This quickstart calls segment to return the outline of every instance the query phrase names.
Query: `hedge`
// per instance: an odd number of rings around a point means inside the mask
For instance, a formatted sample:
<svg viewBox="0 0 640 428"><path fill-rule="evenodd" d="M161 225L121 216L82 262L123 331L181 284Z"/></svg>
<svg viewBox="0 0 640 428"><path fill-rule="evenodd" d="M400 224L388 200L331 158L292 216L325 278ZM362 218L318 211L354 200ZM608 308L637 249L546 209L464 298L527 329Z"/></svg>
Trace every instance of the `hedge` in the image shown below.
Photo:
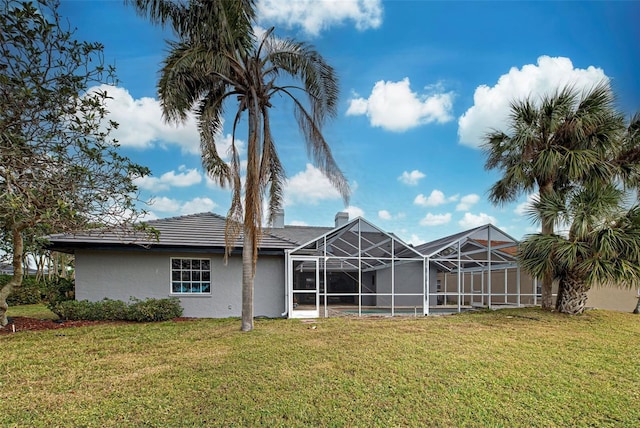
<svg viewBox="0 0 640 428"><path fill-rule="evenodd" d="M183 310L178 299L174 297L163 299L148 299L142 300L131 298L129 303L121 301L109 299L105 299L101 301L93 302L86 300L79 301L73 300L58 302L48 306L60 319L69 320L90 320L113 321L132 321L141 322L164 321L182 316Z"/></svg>

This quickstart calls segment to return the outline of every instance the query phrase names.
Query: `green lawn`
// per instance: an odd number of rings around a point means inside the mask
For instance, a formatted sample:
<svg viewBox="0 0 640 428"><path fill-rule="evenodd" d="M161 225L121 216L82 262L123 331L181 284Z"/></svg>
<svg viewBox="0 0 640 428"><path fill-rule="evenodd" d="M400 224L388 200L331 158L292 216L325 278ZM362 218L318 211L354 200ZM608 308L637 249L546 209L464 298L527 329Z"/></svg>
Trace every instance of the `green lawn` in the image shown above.
<svg viewBox="0 0 640 428"><path fill-rule="evenodd" d="M34 318L39 319L58 319L58 316L49 310L46 306L39 304L31 304L33 305L10 306L8 312L8 316L18 316Z"/></svg>
<svg viewBox="0 0 640 428"><path fill-rule="evenodd" d="M528 426L640 426L640 316L594 310L577 318L528 309L412 319L330 319L307 322L292 320L258 320L254 333L240 333L238 320L206 320L149 324L105 325L0 336L0 426L160 426L164 427L183 426Z"/></svg>

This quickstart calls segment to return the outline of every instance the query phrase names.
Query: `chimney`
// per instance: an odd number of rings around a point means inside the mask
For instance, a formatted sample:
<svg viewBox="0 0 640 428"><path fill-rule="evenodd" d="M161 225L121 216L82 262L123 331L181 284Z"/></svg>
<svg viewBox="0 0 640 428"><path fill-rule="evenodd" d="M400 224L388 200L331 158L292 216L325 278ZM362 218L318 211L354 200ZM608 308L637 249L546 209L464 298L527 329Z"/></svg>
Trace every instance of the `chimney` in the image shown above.
<svg viewBox="0 0 640 428"><path fill-rule="evenodd" d="M349 216L348 212L338 212L335 216L335 227L338 228L347 224L349 220Z"/></svg>
<svg viewBox="0 0 640 428"><path fill-rule="evenodd" d="M280 229L284 228L284 210L280 209L274 213L274 215L272 221L271 227Z"/></svg>

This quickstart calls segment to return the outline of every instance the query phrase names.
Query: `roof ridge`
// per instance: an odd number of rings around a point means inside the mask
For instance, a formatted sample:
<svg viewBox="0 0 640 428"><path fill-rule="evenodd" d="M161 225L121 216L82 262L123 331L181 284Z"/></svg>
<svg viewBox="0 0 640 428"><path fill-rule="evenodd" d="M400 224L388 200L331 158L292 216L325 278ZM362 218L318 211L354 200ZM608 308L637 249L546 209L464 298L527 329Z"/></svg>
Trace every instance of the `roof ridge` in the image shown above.
<svg viewBox="0 0 640 428"><path fill-rule="evenodd" d="M226 217L224 217L219 214L212 212L207 211L207 212L194 213L188 214L184 214L182 215L155 219L147 221L146 223L153 223L170 221L183 219L193 217L200 217L211 216L215 217L219 219L226 220Z"/></svg>

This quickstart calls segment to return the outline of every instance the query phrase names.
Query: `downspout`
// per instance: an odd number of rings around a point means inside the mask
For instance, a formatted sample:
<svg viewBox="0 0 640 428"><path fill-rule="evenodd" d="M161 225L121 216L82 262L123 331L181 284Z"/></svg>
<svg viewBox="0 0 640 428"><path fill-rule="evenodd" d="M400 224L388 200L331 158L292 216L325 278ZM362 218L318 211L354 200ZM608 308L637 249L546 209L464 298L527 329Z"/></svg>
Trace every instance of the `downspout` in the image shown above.
<svg viewBox="0 0 640 428"><path fill-rule="evenodd" d="M426 275L423 281L423 294L425 295L426 299L424 310L424 315L428 316L430 308L430 266L428 256L423 259L423 275L426 271Z"/></svg>
<svg viewBox="0 0 640 428"><path fill-rule="evenodd" d="M492 240L491 233L491 227L489 224L487 227L488 249L487 247L488 259L488 272L489 270L488 279L488 308L491 309L492 307L492 251L491 238Z"/></svg>
<svg viewBox="0 0 640 428"><path fill-rule="evenodd" d="M289 285L289 251L291 250L285 250L285 280L284 307L284 311L281 315L281 317L288 317L288 313Z"/></svg>

